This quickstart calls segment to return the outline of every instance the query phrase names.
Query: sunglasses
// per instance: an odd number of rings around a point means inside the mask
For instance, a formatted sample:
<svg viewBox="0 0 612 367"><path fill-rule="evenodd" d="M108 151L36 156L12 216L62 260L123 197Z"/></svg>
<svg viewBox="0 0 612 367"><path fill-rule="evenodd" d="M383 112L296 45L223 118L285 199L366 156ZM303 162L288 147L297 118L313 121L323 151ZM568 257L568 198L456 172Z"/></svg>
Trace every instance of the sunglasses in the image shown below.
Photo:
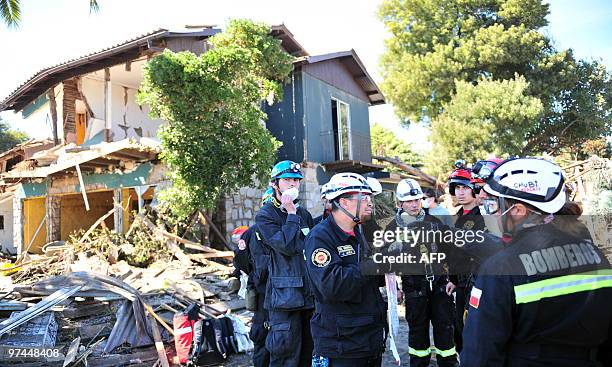
<svg viewBox="0 0 612 367"><path fill-rule="evenodd" d="M361 201L364 202L368 202L368 203L372 202L372 199L370 195L362 195L361 197ZM348 199L349 200L357 200L358 198L357 196L353 196Z"/></svg>
<svg viewBox="0 0 612 367"><path fill-rule="evenodd" d="M484 188L481 186L477 185L473 185L473 189L474 193L478 195L481 191Z"/></svg>

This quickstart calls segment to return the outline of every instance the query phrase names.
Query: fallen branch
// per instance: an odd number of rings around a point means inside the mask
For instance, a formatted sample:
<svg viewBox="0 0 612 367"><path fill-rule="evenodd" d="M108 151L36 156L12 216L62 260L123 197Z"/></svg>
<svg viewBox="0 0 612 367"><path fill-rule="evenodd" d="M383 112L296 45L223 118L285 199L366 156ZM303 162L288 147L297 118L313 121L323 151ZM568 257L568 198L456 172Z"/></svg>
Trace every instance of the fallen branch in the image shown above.
<svg viewBox="0 0 612 367"><path fill-rule="evenodd" d="M185 265L191 265L191 261L189 257L180 249L176 243L176 239L173 238L167 242L168 247L175 257L179 260ZM163 235L165 231L161 230L156 226L145 216L141 213L136 214L141 220L145 226L147 226L150 230ZM177 236L173 237L181 238Z"/></svg>
<svg viewBox="0 0 612 367"><path fill-rule="evenodd" d="M111 215L113 214L116 209L116 206L113 206L113 208L97 220L85 233L81 238L79 242L83 243L95 229L96 228L107 218Z"/></svg>
<svg viewBox="0 0 612 367"><path fill-rule="evenodd" d="M391 164L409 173L422 179L426 182L435 187L436 187L438 183L436 178L427 174L420 170L414 167L409 165L402 161L398 159L389 157L381 156L372 156L372 158L377 160L386 162Z"/></svg>
<svg viewBox="0 0 612 367"><path fill-rule="evenodd" d="M218 228L212 221L210 217L205 213L200 210L199 209L198 213L200 220L204 225L208 224L222 241L227 249L231 250L231 249L225 237Z"/></svg>

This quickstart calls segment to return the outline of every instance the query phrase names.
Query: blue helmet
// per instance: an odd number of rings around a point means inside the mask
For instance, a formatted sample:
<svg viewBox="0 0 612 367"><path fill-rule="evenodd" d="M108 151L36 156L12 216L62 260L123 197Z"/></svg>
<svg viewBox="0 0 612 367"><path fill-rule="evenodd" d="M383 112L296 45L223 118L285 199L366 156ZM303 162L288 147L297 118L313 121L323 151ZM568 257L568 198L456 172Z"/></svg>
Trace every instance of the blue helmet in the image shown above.
<svg viewBox="0 0 612 367"><path fill-rule="evenodd" d="M268 187L263 194L261 200L261 204L262 206L269 202L271 202L275 200L275 193L272 187Z"/></svg>
<svg viewBox="0 0 612 367"><path fill-rule="evenodd" d="M274 180L282 178L294 178L303 179L303 177L301 169L301 165L292 161L287 160L283 161L277 163L273 168L271 174L271 179Z"/></svg>

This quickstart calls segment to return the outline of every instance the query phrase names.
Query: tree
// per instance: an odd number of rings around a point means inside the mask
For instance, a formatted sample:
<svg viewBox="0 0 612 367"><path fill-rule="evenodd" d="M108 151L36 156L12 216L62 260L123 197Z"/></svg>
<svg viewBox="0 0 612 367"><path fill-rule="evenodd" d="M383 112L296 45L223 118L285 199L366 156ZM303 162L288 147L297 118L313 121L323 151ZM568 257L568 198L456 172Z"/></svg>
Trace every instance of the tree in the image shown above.
<svg viewBox="0 0 612 367"><path fill-rule="evenodd" d="M11 129L7 123L0 119L0 152L4 152L27 140L28 138L27 134L20 131Z"/></svg>
<svg viewBox="0 0 612 367"><path fill-rule="evenodd" d="M521 151L525 143L524 131L528 131L530 123L541 115L543 107L539 99L524 95L528 85L524 77L518 76L514 79L498 81L482 80L476 85L463 81L457 81L457 91L449 103L444 105L444 111L432 123L432 139L433 147L427 159L427 171L438 176L445 173L453 167L449 164L459 158L472 162L486 158L490 153L500 157L509 151Z"/></svg>
<svg viewBox="0 0 612 367"><path fill-rule="evenodd" d="M282 82L286 81L292 69L293 58L281 49L280 41L270 36L270 26L245 20L232 20L226 30L210 39L213 48L199 56L189 52L174 53L168 50L151 60L146 67L138 101L150 105L152 114L167 121L161 128L159 134L163 146L162 159L169 168L173 186L162 193L161 198L180 218L201 207L214 208L221 194L252 184L254 178L267 183L267 176L275 158L279 143L261 123L267 117L261 110L262 101L267 100L270 104L282 97Z"/></svg>
<svg viewBox="0 0 612 367"><path fill-rule="evenodd" d="M413 166L417 166L421 165L421 158L418 154L414 152L409 144L401 140L390 130L378 124L371 125L371 145L372 155L379 156L384 156L394 158L396 157L403 162ZM394 170L392 167L388 169Z"/></svg>
<svg viewBox="0 0 612 367"><path fill-rule="evenodd" d="M446 137L451 124L464 141L479 140L483 132L474 126L465 126L472 118L466 114L473 114L478 121L489 120L486 133L506 139L492 150L509 155L525 155L545 152L554 154L567 149L578 151L582 141L599 138L612 128L612 78L602 65L595 61L576 60L571 50L556 51L551 40L538 31L547 24L548 5L538 0L384 0L380 8L380 16L392 36L387 42L387 50L381 61L384 80L382 87L388 99L394 104L397 114L408 124L410 120L431 122L434 145L430 160L442 164L441 153L448 170L452 161L462 157L462 151L456 152ZM517 113L507 101L526 103L531 107L535 106L530 98L538 99L541 105L539 113ZM454 102L455 98L464 99L470 96L489 106L483 110L460 101ZM454 106L463 105L466 109L464 114ZM487 102L477 95L490 97ZM453 112L446 113L447 108L454 108ZM520 89L522 96L515 94ZM504 108L493 108L496 104Z"/></svg>
<svg viewBox="0 0 612 367"><path fill-rule="evenodd" d="M0 17L8 27L18 27L21 20L21 0L0 0ZM97 0L89 0L90 8L90 12L95 12L99 11L99 5Z"/></svg>

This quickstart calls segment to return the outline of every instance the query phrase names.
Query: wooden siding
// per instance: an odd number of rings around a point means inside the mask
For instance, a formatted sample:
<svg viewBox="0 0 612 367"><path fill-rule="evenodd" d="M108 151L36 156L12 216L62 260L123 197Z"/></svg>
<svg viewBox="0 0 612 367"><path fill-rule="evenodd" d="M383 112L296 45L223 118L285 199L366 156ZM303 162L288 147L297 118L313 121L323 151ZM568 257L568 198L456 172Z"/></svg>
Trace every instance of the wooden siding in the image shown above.
<svg viewBox="0 0 612 367"><path fill-rule="evenodd" d="M266 123L266 127L274 137L283 143L282 147L277 151L277 160L292 160L297 162L301 162L305 159L304 135L305 135L303 122L304 108L301 72L293 72L291 75L291 81L284 86L284 93L281 101L270 106L265 104L264 110L268 117Z"/></svg>
<svg viewBox="0 0 612 367"><path fill-rule="evenodd" d="M355 81L350 73L340 61L336 60L329 60L311 64L302 65L302 71L337 88L358 98L367 103L369 103L368 97L365 93L360 85Z"/></svg>
<svg viewBox="0 0 612 367"><path fill-rule="evenodd" d="M368 103L357 97L306 73L302 73L303 85L304 116L306 133L306 160L321 163L335 161L334 139L332 121L331 99L335 98L349 105L350 121L349 125L351 144L350 159L365 162L371 162L371 146Z"/></svg>
<svg viewBox="0 0 612 367"><path fill-rule="evenodd" d="M167 40L167 47L174 52L190 51L197 55L204 53L207 49L207 41L203 39L189 38L182 38L178 37L176 38L171 38Z"/></svg>

